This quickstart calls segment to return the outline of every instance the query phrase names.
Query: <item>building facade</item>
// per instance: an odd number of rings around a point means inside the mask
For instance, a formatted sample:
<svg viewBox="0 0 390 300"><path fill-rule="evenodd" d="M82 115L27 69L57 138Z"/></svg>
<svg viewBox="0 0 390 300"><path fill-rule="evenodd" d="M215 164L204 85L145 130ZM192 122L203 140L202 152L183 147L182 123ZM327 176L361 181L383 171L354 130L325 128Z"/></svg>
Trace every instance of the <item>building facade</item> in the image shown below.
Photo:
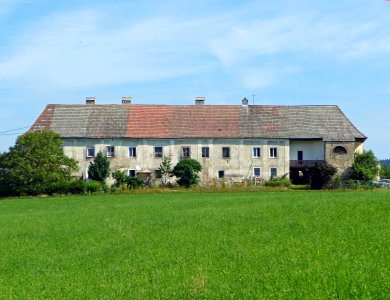
<svg viewBox="0 0 390 300"><path fill-rule="evenodd" d="M263 105L249 106L247 99L243 100L241 105L205 105L204 98L196 98L195 105L133 105L130 98L124 96L120 105L96 105L94 98L87 98L86 105L48 105L30 130L53 130L63 137L65 155L77 160L80 168L78 176L85 178L90 163L99 150L109 158L112 171L121 170L132 176L158 176L160 165L164 156L170 155L174 166L182 157L192 157L202 164L201 180L205 183L209 181L222 179L236 182L256 178L268 179L273 176L281 176L286 174L296 183L308 181L308 168L314 164L326 161L337 167L340 175L346 176L353 161L355 152L362 151L366 137L354 127L337 106L269 106Z"/></svg>

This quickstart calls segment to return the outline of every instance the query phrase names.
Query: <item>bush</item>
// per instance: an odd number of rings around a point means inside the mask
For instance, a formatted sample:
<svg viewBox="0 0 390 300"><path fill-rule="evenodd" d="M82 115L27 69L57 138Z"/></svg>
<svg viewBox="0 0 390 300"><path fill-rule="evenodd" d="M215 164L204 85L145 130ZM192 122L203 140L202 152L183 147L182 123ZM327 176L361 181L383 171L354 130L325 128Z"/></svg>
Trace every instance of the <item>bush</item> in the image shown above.
<svg viewBox="0 0 390 300"><path fill-rule="evenodd" d="M351 167L350 178L354 180L367 181L371 181L379 174L380 168L380 163L378 159L377 159L372 151L366 151L368 152L358 153L355 154L355 161Z"/></svg>
<svg viewBox="0 0 390 300"><path fill-rule="evenodd" d="M310 184L312 189L321 189L330 182L332 178L337 172L337 168L326 162L321 164L316 164L312 167L311 167L309 171L310 177Z"/></svg>
<svg viewBox="0 0 390 300"><path fill-rule="evenodd" d="M115 180L115 184L113 184L117 187L119 187L123 185L127 182L128 176L123 172L119 170L118 170L113 173L113 177Z"/></svg>
<svg viewBox="0 0 390 300"><path fill-rule="evenodd" d="M264 185L270 187L290 187L291 185L291 181L287 178L277 177L273 177L267 181L266 180Z"/></svg>
<svg viewBox="0 0 390 300"><path fill-rule="evenodd" d="M126 180L127 186L130 190L131 189L139 188L144 185L144 181L141 179L137 177L128 177L127 182Z"/></svg>
<svg viewBox="0 0 390 300"><path fill-rule="evenodd" d="M86 182L85 185L86 192L91 193L95 193L101 191L102 189L101 183L97 181L89 181L91 182Z"/></svg>
<svg viewBox="0 0 390 300"><path fill-rule="evenodd" d="M180 186L189 187L198 183L199 181L199 177L197 173L201 171L202 168L199 162L194 159L188 158L182 158L174 168L172 172L175 176L179 178L177 182Z"/></svg>

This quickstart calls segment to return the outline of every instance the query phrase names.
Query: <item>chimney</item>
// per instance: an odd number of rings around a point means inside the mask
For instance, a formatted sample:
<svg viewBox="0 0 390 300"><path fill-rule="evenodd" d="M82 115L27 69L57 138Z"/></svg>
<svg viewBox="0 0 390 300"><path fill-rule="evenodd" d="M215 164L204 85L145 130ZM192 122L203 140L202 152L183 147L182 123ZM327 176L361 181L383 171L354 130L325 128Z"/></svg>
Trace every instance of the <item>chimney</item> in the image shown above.
<svg viewBox="0 0 390 300"><path fill-rule="evenodd" d="M205 97L196 97L195 100L195 105L204 105L205 103Z"/></svg>
<svg viewBox="0 0 390 300"><path fill-rule="evenodd" d="M242 105L243 107L247 107L248 106L248 102L249 102L247 98L243 98L245 99L242 99Z"/></svg>
<svg viewBox="0 0 390 300"><path fill-rule="evenodd" d="M94 97L86 97L86 104L89 105L95 105L96 103L96 98Z"/></svg>
<svg viewBox="0 0 390 300"><path fill-rule="evenodd" d="M122 104L131 104L132 100L132 97L122 97Z"/></svg>

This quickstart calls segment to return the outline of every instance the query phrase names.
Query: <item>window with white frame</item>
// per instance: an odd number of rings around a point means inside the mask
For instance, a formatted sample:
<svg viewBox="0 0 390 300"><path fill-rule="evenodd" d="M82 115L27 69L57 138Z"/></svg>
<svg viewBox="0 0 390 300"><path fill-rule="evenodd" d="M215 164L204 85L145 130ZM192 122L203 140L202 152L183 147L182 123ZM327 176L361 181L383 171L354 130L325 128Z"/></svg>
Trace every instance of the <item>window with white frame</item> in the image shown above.
<svg viewBox="0 0 390 300"><path fill-rule="evenodd" d="M155 156L157 158L162 158L163 156L163 147L159 146L158 146L154 148Z"/></svg>
<svg viewBox="0 0 390 300"><path fill-rule="evenodd" d="M278 155L278 151L277 147L270 147L269 150L270 158L276 158Z"/></svg>
<svg viewBox="0 0 390 300"><path fill-rule="evenodd" d="M128 172L128 176L131 177L136 177L136 170L134 169L129 169Z"/></svg>
<svg viewBox="0 0 390 300"><path fill-rule="evenodd" d="M134 157L134 159L137 155L136 147L129 147L129 157Z"/></svg>
<svg viewBox="0 0 390 300"><path fill-rule="evenodd" d="M205 158L209 158L209 147L202 147L202 157Z"/></svg>
<svg viewBox="0 0 390 300"><path fill-rule="evenodd" d="M86 155L88 158L96 156L95 155L95 147L93 146L89 146L87 147L87 151Z"/></svg>
<svg viewBox="0 0 390 300"><path fill-rule="evenodd" d="M253 176L256 177L260 177L261 175L261 168L259 167L254 167L253 170Z"/></svg>
<svg viewBox="0 0 390 300"><path fill-rule="evenodd" d="M230 148L228 147L222 147L222 157L225 158L230 158Z"/></svg>
<svg viewBox="0 0 390 300"><path fill-rule="evenodd" d="M261 148L259 147L253 147L253 157L256 158L260 158L261 154Z"/></svg>
<svg viewBox="0 0 390 300"><path fill-rule="evenodd" d="M275 167L271 167L270 170L270 176L273 177L277 177L278 175L278 169Z"/></svg>
<svg viewBox="0 0 390 300"><path fill-rule="evenodd" d="M181 157L184 158L190 158L191 156L191 150L189 146L184 146L186 147L182 147L181 150Z"/></svg>
<svg viewBox="0 0 390 300"><path fill-rule="evenodd" d="M107 146L107 157L114 157L115 155L115 147L113 146Z"/></svg>

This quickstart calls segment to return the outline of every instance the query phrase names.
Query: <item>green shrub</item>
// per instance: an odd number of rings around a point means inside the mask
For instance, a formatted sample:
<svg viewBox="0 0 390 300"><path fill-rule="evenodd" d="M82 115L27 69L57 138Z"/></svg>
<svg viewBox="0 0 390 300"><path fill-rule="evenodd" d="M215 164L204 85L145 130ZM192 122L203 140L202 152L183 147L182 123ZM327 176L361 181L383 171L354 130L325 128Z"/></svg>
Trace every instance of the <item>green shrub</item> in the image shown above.
<svg viewBox="0 0 390 300"><path fill-rule="evenodd" d="M352 166L350 174L350 178L354 180L366 181L370 181L374 179L378 175L380 171L380 163L378 159L377 159L372 151L366 151L362 153L355 153L355 160Z"/></svg>
<svg viewBox="0 0 390 300"><path fill-rule="evenodd" d="M199 181L199 177L197 173L201 171L202 168L200 163L194 159L188 158L182 158L177 164L174 168L172 172L178 178L177 182L180 186L189 187L198 183Z"/></svg>
<svg viewBox="0 0 390 300"><path fill-rule="evenodd" d="M144 181L141 179L137 177L128 177L127 182L126 181L128 189L133 189L138 188L144 185Z"/></svg>
<svg viewBox="0 0 390 300"><path fill-rule="evenodd" d="M337 173L337 168L326 162L325 162L321 164L316 164L312 167L311 167L309 171L310 177L310 184L312 189L321 189L327 185L331 180L333 176Z"/></svg>
<svg viewBox="0 0 390 300"><path fill-rule="evenodd" d="M94 193L98 192L102 190L101 183L97 181L90 181L85 183L86 192L90 193Z"/></svg>
<svg viewBox="0 0 390 300"><path fill-rule="evenodd" d="M288 178L278 177L273 177L267 181L265 181L264 185L270 187L289 187L291 186L291 182Z"/></svg>
<svg viewBox="0 0 390 300"><path fill-rule="evenodd" d="M118 170L113 173L113 177L115 180L115 184L113 184L117 187L119 187L125 184L126 184L128 177L125 173L119 170Z"/></svg>

